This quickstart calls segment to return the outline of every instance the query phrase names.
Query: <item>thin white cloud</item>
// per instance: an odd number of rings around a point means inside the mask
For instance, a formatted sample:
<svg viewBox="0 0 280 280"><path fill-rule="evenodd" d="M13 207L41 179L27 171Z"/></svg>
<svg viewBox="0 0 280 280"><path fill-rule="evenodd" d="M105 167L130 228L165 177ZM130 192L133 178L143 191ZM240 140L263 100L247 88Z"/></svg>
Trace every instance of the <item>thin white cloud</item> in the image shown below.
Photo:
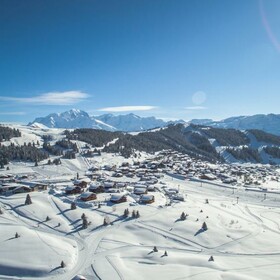
<svg viewBox="0 0 280 280"><path fill-rule="evenodd" d="M185 107L186 110L203 110L208 109L206 107L202 106L191 106L189 107Z"/></svg>
<svg viewBox="0 0 280 280"><path fill-rule="evenodd" d="M18 115L19 116L24 115L27 113L25 112L0 112L0 115Z"/></svg>
<svg viewBox="0 0 280 280"><path fill-rule="evenodd" d="M7 101L12 101L20 103L25 103L37 105L70 105L75 104L89 97L89 95L80 91L67 91L63 92L52 92L44 93L40 95L32 97L10 97L0 96L0 100Z"/></svg>
<svg viewBox="0 0 280 280"><path fill-rule="evenodd" d="M96 111L113 112L119 112L136 111L145 111L152 110L157 108L159 107L153 106L121 106L117 107L108 107L99 109Z"/></svg>

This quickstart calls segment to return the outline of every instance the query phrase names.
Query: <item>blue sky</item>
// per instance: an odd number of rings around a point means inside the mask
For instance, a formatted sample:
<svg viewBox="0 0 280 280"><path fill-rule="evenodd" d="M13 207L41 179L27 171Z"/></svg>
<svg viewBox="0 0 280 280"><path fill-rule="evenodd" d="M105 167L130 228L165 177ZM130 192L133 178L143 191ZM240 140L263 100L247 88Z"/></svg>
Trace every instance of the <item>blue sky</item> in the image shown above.
<svg viewBox="0 0 280 280"><path fill-rule="evenodd" d="M0 121L26 122L31 121L36 117L75 108L83 109L94 115L109 113L123 114L133 112L142 116L153 116L170 119L214 118L219 119L239 115L248 115L260 113L279 113L280 95L280 0L274 0L125 0L103 0L97 1L81 0L33 0L0 0Z"/></svg>

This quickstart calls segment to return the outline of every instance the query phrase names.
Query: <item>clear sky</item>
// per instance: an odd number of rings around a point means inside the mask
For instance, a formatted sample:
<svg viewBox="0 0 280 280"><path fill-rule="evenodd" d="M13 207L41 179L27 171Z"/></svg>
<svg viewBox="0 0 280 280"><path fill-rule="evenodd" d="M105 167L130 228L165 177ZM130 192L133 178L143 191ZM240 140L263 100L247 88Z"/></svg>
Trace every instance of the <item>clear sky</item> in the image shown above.
<svg viewBox="0 0 280 280"><path fill-rule="evenodd" d="M219 119L239 115L248 115L260 113L280 113L280 0L115 0L16 0L0 0L0 121L28 122L37 117L74 108L85 110L93 115L102 114L107 112L121 114L132 112L142 116L153 116L170 119L214 118Z"/></svg>

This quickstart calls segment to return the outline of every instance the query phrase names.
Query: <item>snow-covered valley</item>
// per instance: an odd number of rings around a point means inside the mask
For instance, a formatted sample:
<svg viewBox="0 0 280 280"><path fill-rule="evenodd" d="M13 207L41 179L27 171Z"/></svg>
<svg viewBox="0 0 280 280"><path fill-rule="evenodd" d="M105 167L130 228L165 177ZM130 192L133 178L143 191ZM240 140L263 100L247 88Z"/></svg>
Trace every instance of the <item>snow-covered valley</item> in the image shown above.
<svg viewBox="0 0 280 280"><path fill-rule="evenodd" d="M280 271L280 187L277 168L263 165L244 165L208 164L174 152L157 153L153 155L139 152L138 158L124 158L116 154L104 153L90 157L84 157L82 152L85 142L76 142L80 152L75 159L62 159L59 165L49 165L45 159L36 166L31 162L9 162L9 170L0 169L1 186L11 186L11 189L0 195L1 212L0 217L1 230L0 237L0 279L92 279L206 279L277 279ZM12 138L14 142L42 141L41 136L45 134L52 134L55 141L62 138L62 130L28 129L23 132L23 138ZM47 185L47 189L27 192L15 192L12 186L29 183ZM82 196L97 186L104 186L105 190L96 193L96 199L83 201ZM72 187L84 181L87 183L80 194L66 193L67 187ZM233 177L236 172L236 182L228 184L220 180L218 174L222 174ZM154 198L150 203L141 203L141 191L145 188L143 194ZM124 194L126 201L119 203L112 203L112 197ZM248 184L250 175L253 181L259 179L259 185ZM32 203L26 204L26 194L30 195ZM8 181L15 177L15 182ZM212 172L212 177L207 173Z"/></svg>

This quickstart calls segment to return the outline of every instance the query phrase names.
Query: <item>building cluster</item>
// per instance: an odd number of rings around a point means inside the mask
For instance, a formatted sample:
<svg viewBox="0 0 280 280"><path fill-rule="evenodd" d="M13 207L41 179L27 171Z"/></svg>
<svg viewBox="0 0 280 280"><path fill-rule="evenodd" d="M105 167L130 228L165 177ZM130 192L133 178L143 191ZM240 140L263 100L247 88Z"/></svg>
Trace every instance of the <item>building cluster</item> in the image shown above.
<svg viewBox="0 0 280 280"><path fill-rule="evenodd" d="M21 193L26 193L30 192L37 191L47 190L48 186L48 184L42 182L34 181L30 181L28 176L26 175L20 176L16 176L11 174L7 174L3 175L0 174L0 195L11 195Z"/></svg>
<svg viewBox="0 0 280 280"><path fill-rule="evenodd" d="M148 204L155 202L155 192L161 192L171 200L175 200L184 201L184 195L180 193L179 189L170 188L163 183L161 178L165 175L184 180L188 179L213 181L220 183L234 185L239 184L245 187L252 186L258 186L262 188L263 183L269 180L279 182L279 174L276 166L266 165L222 164L214 164L208 163L199 159L193 159L187 155L174 151L168 150L157 153L150 158L143 161L123 162L118 166L109 164L92 166L80 177L78 173L76 177L64 190L65 196L75 195L75 199L86 202L95 200L98 201L98 194L105 193L111 194L109 200L114 203L118 203L127 201L127 195L131 196L137 203ZM0 174L0 195L9 195L45 190L48 188L48 184L28 175L24 175Z"/></svg>

